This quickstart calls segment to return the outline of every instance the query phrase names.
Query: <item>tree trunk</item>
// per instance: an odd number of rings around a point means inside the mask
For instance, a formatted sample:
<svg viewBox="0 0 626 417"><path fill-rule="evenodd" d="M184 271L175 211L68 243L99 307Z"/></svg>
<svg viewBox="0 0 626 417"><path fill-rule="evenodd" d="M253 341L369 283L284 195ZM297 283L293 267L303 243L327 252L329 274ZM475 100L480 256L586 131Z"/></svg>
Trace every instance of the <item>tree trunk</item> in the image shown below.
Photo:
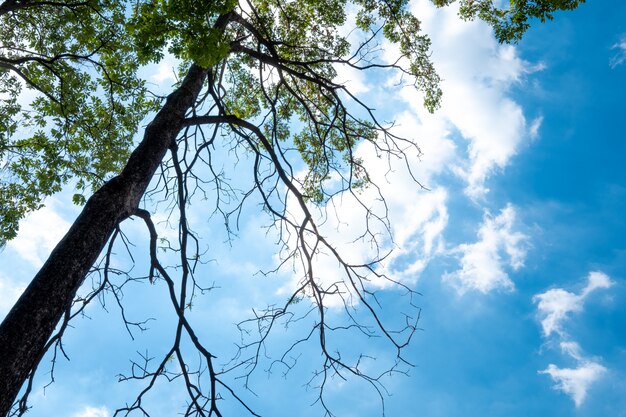
<svg viewBox="0 0 626 417"><path fill-rule="evenodd" d="M122 173L106 183L89 199L81 213L68 232L52 252L50 256L0 326L0 416L7 415L29 373L42 357L44 348L63 314L70 306L80 286L117 225L135 212L146 189L169 147L180 131L186 113L194 103L206 77L207 71L193 65L179 87L169 95L164 105L146 128L143 139L131 155Z"/></svg>

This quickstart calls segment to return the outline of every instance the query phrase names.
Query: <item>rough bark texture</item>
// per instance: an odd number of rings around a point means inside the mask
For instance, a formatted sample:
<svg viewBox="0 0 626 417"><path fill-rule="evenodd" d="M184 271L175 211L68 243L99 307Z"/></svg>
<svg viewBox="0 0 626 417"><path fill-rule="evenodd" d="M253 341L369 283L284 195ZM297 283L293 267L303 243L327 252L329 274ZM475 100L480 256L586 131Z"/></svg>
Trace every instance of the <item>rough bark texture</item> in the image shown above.
<svg viewBox="0 0 626 417"><path fill-rule="evenodd" d="M135 212L146 189L168 148L179 132L186 113L194 103L206 76L206 71L193 65L180 87L171 94L162 108L147 127L142 141L131 155L126 166L120 175L109 181L92 196L69 231L53 251L48 259L0 326L0 416L7 415L29 373L42 357L44 348L63 314L71 305L77 291L117 225Z"/></svg>

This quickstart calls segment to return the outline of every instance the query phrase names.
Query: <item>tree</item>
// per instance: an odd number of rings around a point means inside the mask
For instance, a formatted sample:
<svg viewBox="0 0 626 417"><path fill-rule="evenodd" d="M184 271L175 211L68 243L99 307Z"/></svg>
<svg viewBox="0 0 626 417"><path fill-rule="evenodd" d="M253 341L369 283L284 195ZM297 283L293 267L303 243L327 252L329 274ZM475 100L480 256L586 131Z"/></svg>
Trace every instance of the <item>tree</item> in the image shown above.
<svg viewBox="0 0 626 417"><path fill-rule="evenodd" d="M76 203L84 204L83 211L0 326L0 414L23 415L35 372L46 351L61 349L61 337L70 322L89 302L107 291L120 303L121 285L112 276L115 272L125 280L160 280L166 284L177 323L175 341L156 367L138 363L126 378L147 381L135 402L117 411L122 415L144 411L143 396L161 378L182 380L189 395L185 415L221 415L218 400L227 394L256 415L222 376L239 369L246 378L255 370L268 334L279 322L294 323L310 315L317 316L306 336L286 351L317 338L323 359L316 375L320 403L327 414L332 413L324 401L325 383L330 376L352 375L369 383L380 394L383 389L379 376L364 372L361 355L351 357L327 348L333 330L387 338L396 356L387 373L402 372L403 352L417 328L419 309L412 304L413 290L379 272L377 265L387 254L378 252L367 264L352 264L318 229L334 197L347 193L358 199L360 188L372 186L366 167L354 152L356 144L367 141L385 158L402 158L420 150L412 141L395 136L370 108L335 79L338 64L361 70L394 70L423 93L425 107L434 111L440 98L439 79L429 59L429 39L420 32L419 20L409 12L407 1L313 0L290 2L261 0L241 2L155 1L130 5L118 1L40 2L6 0L0 7L3 37L0 65L6 118L0 126L0 147L4 168L0 199L3 218L0 239L12 239L21 217L70 180L77 184ZM239 326L244 334L252 324L257 333L243 342L230 367L218 371L211 351L198 337L186 315L194 297L208 289L194 274L203 253L187 218L187 205L194 199L207 196L211 190L216 210L230 228L248 197L257 195L279 236L282 265L291 265L301 277L300 284L281 306L270 306ZM493 25L500 41L517 41L528 27L529 18L547 19L556 10L573 9L580 1L514 1L508 10L497 9L490 0L461 2L462 18L480 17ZM150 234L150 263L147 276L139 277L110 268L113 244L124 238L119 225L131 216L143 219ZM177 256L178 270L168 269L157 250L159 241L145 196L160 194L173 204L178 222L178 242L165 248ZM181 81L167 98L151 97L144 83L136 77L137 65L159 61L166 49L182 61ZM239 193L214 168L212 148L221 142L227 148L250 155L253 161L252 188ZM383 281L406 291L408 302L404 320L397 329L380 320L374 281ZM326 283L316 275L315 258L320 251L331 255L343 271L343 276ZM362 237L378 247L379 231L388 230L384 213L365 208L368 226ZM128 157L133 135L142 117L150 110L158 110L143 132L143 138ZM326 314L330 298L340 299L346 312L342 323L331 323ZM395 62L384 62L377 52L383 39L397 45L400 55ZM29 108L21 109L18 98L22 85L40 92ZM348 6L356 13L357 35L341 34ZM86 296L76 296L88 273L98 276L98 285ZM191 367L186 345L192 346L202 357L196 367ZM39 129L28 137L19 125ZM90 185L96 192L87 200L82 196ZM180 366L176 373L167 368L172 359ZM237 203L228 207L226 200L237 197ZM293 365L282 356L278 360L288 367ZM367 323L360 316L360 309L368 314ZM142 323L126 322L127 326L142 327ZM441 7L452 2L436 0Z"/></svg>

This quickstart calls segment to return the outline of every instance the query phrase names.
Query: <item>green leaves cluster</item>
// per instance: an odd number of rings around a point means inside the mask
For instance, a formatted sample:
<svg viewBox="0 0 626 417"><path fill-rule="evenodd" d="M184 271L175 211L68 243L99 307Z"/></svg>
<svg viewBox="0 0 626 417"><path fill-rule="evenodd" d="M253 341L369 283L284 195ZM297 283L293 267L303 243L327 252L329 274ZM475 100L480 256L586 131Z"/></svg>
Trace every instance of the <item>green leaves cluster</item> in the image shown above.
<svg viewBox="0 0 626 417"><path fill-rule="evenodd" d="M494 29L497 40L503 43L513 43L518 42L529 28L531 20L536 19L542 22L553 19L554 13L561 10L573 10L586 0L510 0L508 8L501 8L494 4L494 0L460 0L460 17L469 20L479 18L490 24ZM444 7L458 0L432 0L437 6Z"/></svg>
<svg viewBox="0 0 626 417"><path fill-rule="evenodd" d="M155 0L147 2L139 3L135 8L132 20L128 25L138 47L138 58L142 63L157 62L162 59L165 48L177 58L187 61L192 61L204 68L209 68L225 58L229 51L229 44L224 35L223 29L215 27L216 20L219 16L232 10L237 4L236 0Z"/></svg>
<svg viewBox="0 0 626 417"><path fill-rule="evenodd" d="M414 78L415 86L424 93L424 106L431 112L438 108L442 94L439 85L441 81L430 59L430 50L431 42L428 36L421 32L421 25L419 19L408 10L409 0L397 0L379 1L357 0L356 3L361 7L357 15L357 26L364 31L371 31L382 20L383 33L388 40L400 46L400 51L409 61L408 71Z"/></svg>
<svg viewBox="0 0 626 417"><path fill-rule="evenodd" d="M17 232L18 221L28 212L40 207L45 197L59 191L64 183L74 178L79 189L75 202L84 201L83 190L101 185L103 181L120 170L128 156L138 124L153 104L147 98L143 83L135 76L138 65L132 41L125 33L126 6L124 2L116 0L90 0L86 2L53 3L26 0L18 2L5 1L0 9L0 167L0 241L11 239Z"/></svg>

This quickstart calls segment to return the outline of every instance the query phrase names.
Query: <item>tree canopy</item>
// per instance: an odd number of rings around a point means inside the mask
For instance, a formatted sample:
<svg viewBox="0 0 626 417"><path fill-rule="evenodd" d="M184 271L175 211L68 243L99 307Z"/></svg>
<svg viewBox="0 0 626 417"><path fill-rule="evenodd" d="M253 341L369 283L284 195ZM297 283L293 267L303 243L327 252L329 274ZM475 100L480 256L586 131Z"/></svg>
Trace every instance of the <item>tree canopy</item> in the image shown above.
<svg viewBox="0 0 626 417"><path fill-rule="evenodd" d="M309 335L302 342L317 339L324 358L317 373L322 409L332 412L324 403L324 383L329 376L348 374L364 379L380 394L382 387L378 377L364 371L359 355L354 360L326 348L332 331L354 331L387 339L397 361L386 371L393 373L404 361L402 354L417 328L419 309L410 300L413 290L377 271L377 263L387 255L380 253L367 264L351 264L319 230L316 209L343 192L357 196L362 187L372 187L367 166L354 153L357 143L369 142L383 157L406 158L407 152L420 153L413 139L395 136L369 105L336 80L338 65L361 71L397 71L403 81L420 91L428 111L436 111L441 97L440 80L430 58L430 39L420 29L419 16L412 15L407 0L232 0L223 1L152 0L135 2L89 0L72 2L6 0L0 5L0 243L16 236L19 222L29 212L42 206L46 197L71 184L76 187L75 204L86 205L81 216L4 323L18 352L26 344L33 346L20 372L14 372L20 386L28 380L13 410L18 416L27 410L27 399L36 368L46 350L56 350L69 321L91 301L108 291L119 303L122 285L111 277L110 260L114 243L123 238L118 224L132 216L142 218L150 232L150 260L148 281L163 280L167 285L177 324L177 338L158 366L122 378L146 380L146 388L134 403L118 410L123 415L137 411L147 413L141 398L158 378L182 379L189 394L185 415L221 415L217 400L228 394L252 414L255 414L221 375L243 369L244 377L255 369L269 331L280 321L292 323L311 314L316 316ZM242 343L239 354L227 370L216 371L213 355L185 317L194 297L208 289L193 275L203 252L186 218L186 206L194 199L213 199L214 211L223 215L228 229L234 222L247 198L255 194L278 231L282 265L291 265L300 277L299 285L282 306L269 306L240 327L244 334L256 327L256 336ZM500 42L518 42L532 19L550 20L554 11L574 9L582 0L511 1L509 8L499 8L492 0L460 0L460 16L466 19L481 18L492 25ZM167 201L178 222L178 242L164 245L178 257L176 273L166 267L156 250L159 241L149 210L154 209L144 198L147 193ZM154 94L138 74L140 66L159 62L167 51L180 61L180 80L168 98ZM217 171L212 159L215 145L246 155L253 160L249 190L238 191ZM409 299L404 320L397 329L379 320L373 279L405 290ZM344 272L329 284L315 274L315 255L321 251L331 254ZM347 313L341 324L330 323L326 316L328 298L340 297ZM367 210L368 228L361 237L376 246L381 238L368 224L379 223L384 230L385 213ZM100 278L87 297L75 297L88 271ZM201 357L198 371L188 371L189 346L180 343L184 337ZM38 343L30 341L27 329L40 329L25 318L32 311L33 320L41 324ZM396 47L398 55L392 62L382 58L381 48ZM177 375L165 370L172 359L181 365ZM369 314L369 325L353 312L356 306ZM305 298L312 307L304 311L295 306ZM138 279L128 271L115 273L126 280ZM142 133L139 124L147 115L151 121ZM50 301L36 313L44 293ZM451 0L433 0L438 6L450 6ZM346 28L350 12L356 28ZM11 404L18 392L5 393ZM91 267L104 248L102 261Z"/></svg>
<svg viewBox="0 0 626 417"><path fill-rule="evenodd" d="M98 186L123 166L139 124L149 107L142 81L135 77L138 65L132 39L126 33L126 5L116 1L59 2L15 1L7 0L0 5L0 87L1 91L0 154L2 174L0 185L0 240L12 239L16 234L18 222L26 212L39 208L45 197L59 191L64 184L73 178L80 193L89 185ZM76 203L84 202L78 196ZM28 103L28 97L35 97Z"/></svg>

